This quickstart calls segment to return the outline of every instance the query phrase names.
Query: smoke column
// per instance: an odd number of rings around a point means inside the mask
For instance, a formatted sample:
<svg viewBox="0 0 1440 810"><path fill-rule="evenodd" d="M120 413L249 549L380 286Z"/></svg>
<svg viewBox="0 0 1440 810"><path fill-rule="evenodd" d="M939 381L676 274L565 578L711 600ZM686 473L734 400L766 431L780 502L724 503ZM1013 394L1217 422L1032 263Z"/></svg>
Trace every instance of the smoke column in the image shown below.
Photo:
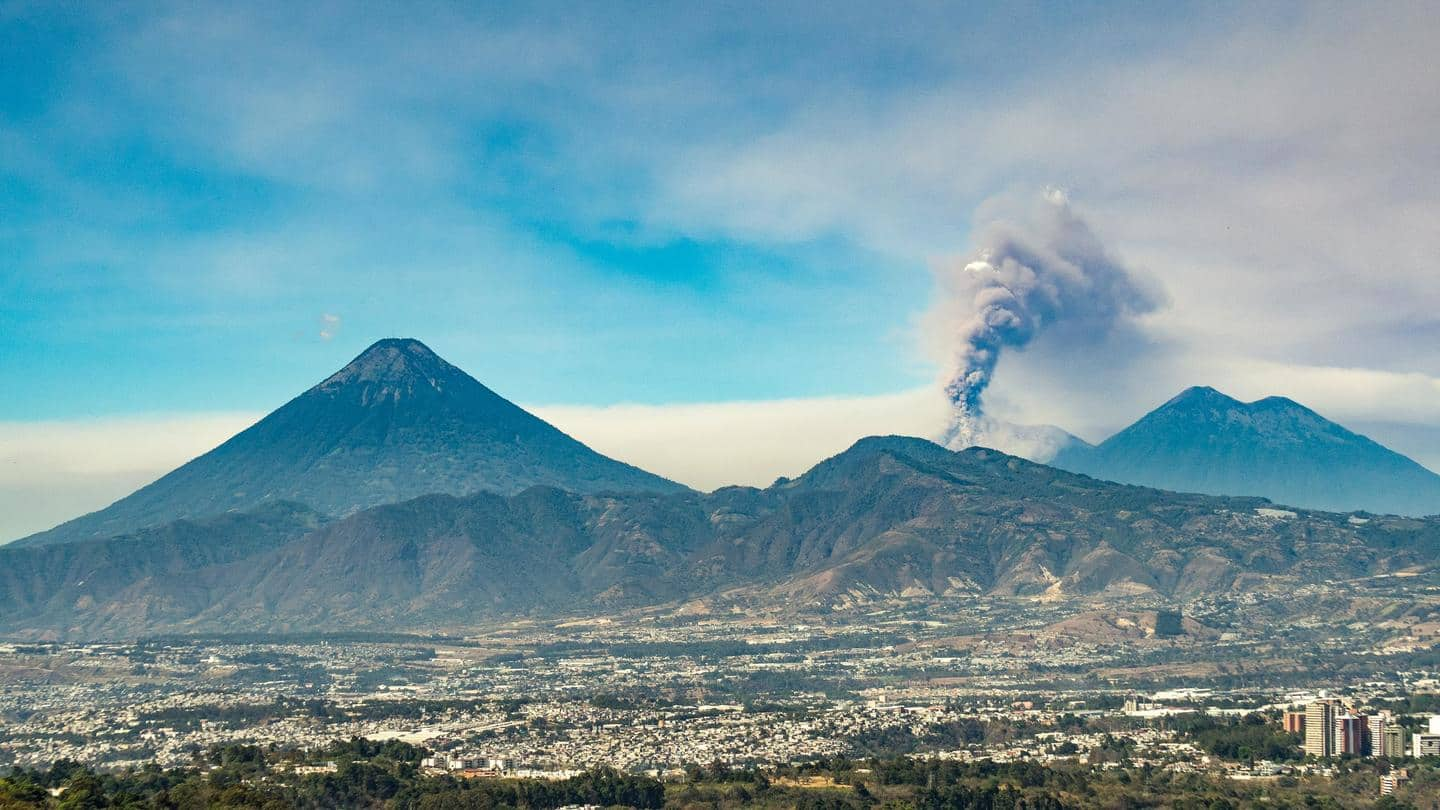
<svg viewBox="0 0 1440 810"><path fill-rule="evenodd" d="M956 449L979 443L988 428L982 400L1004 350L1024 347L1042 332L1062 324L1075 334L1095 338L1110 332L1121 321L1155 310L1164 298L1158 289L1142 281L1107 251L1088 225L1074 212L1064 192L1048 189L1025 222L996 221L980 228L975 259L943 271L942 281L951 296L946 311L959 313L947 328L954 346L954 359L944 387L953 408L951 420L939 442Z"/></svg>

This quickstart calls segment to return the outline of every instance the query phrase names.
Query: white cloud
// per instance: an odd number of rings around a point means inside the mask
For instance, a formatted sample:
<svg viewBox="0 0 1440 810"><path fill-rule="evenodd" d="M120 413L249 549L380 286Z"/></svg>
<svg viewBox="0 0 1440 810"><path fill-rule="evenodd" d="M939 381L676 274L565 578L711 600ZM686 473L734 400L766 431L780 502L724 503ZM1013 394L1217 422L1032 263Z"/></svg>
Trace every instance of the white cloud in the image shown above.
<svg viewBox="0 0 1440 810"><path fill-rule="evenodd" d="M947 411L939 391L923 389L882 396L677 405L541 406L531 410L596 450L703 490L730 484L767 485L780 475L794 476L867 435L894 433L931 436L942 427ZM0 422L0 542L15 539L105 506L224 441L260 418L256 413L216 413L208 414L163 414L88 421Z"/></svg>
<svg viewBox="0 0 1440 810"><path fill-rule="evenodd" d="M779 476L796 476L821 460L842 451L862 437L883 433L933 437L944 427L949 408L938 389L923 388L891 395L672 405L537 406L532 411L598 451L705 491L729 484L766 486Z"/></svg>
<svg viewBox="0 0 1440 810"><path fill-rule="evenodd" d="M992 396L1026 404L1093 435L1154 402L1151 392L1207 381L1174 373L1208 371L1213 384L1294 386L1317 403L1350 403L1367 418L1429 409L1419 402L1395 403L1359 389L1339 393L1313 381L1335 377L1313 370L1342 366L1347 384L1375 383L1364 371L1414 380L1440 378L1440 280L1432 258L1440 252L1440 194L1429 179L1439 170L1440 74L1432 69L1438 18L1424 5L1301 6L1297 15L1242 14L1226 32L1200 25L1193 40L1157 52L1121 54L995 92L979 91L963 77L859 100L850 95L821 99L758 138L695 144L665 170L651 215L683 229L789 241L840 232L882 254L933 262L963 252L965 223L985 220L977 203L999 191L1062 183L1117 251L1161 281L1173 303L1107 352L1053 345L1002 361ZM1123 369L1135 354L1149 355L1151 378L1116 378L1108 364L1118 351ZM1110 415L1066 408L1085 400L1103 402ZM1254 369L1305 369L1271 377Z"/></svg>
<svg viewBox="0 0 1440 810"><path fill-rule="evenodd" d="M729 484L766 486L779 476L795 476L867 435L895 434L934 437L945 427L949 405L937 386L885 395L698 404L585 406L565 405L532 406L528 409L598 451L705 491ZM1440 423L1440 378L1371 370L1277 364L1230 358L1195 358L1126 392L1126 398L1141 404L1119 406L1094 388L1080 398L1065 395L1065 385L1047 387L1045 376L1029 377L1022 361L1011 366L1012 383L1033 395L1025 401L999 400L993 408L999 417L1027 424L1057 424L1098 440L1177 393L1185 380L1210 384L1244 400L1284 394L1385 443L1434 469L1440 469L1440 436L1432 426ZM253 412L151 415L88 421L0 422L0 538L15 539L104 506L217 445L260 418Z"/></svg>
<svg viewBox="0 0 1440 810"><path fill-rule="evenodd" d="M437 10L385 19L349 18L262 2L237 10L183 4L112 26L85 72L116 77L135 99L167 114L147 117L184 159L205 159L294 188L369 199L378 187L427 219L458 204L450 195L500 201L501 220L528 205L579 230L606 220L633 223L641 238L655 234L781 242L840 238L891 266L914 267L966 252L966 230L980 201L1010 189L1062 184L1120 254L1160 279L1174 302L1116 352L1166 356L1180 368L1196 354L1289 366L1348 367L1440 376L1440 280L1431 258L1440 252L1440 198L1431 179L1440 168L1440 74L1432 69L1438 18L1423 4L1303 5L1282 11L1254 6L1163 24L1133 11L1055 26L1043 12L908 8L904 14L858 5L815 18L774 4L744 15L662 11L635 21L596 11L546 18ZM141 263L188 289L198 272L221 296L258 288L279 296L323 267L353 275L380 243L400 244L391 267L424 265L408 253L439 238L362 238L373 218L347 228L285 224L235 236L204 234L191 245L137 248ZM1149 404L1149 380L1116 380L1098 359L1037 347L1027 363L1055 357L1048 373L1082 386L1060 390L1062 401L1103 394L1118 411ZM108 126L102 99L81 99L59 106L51 132L85 133ZM482 263L544 291L553 282L492 252ZM1004 382L1024 376L1001 367L994 396L1023 402L1031 393ZM56 161L47 171L25 169L33 184L49 189L69 182ZM3 139L31 165L34 137ZM458 256L483 252L450 236L441 254ZM1117 423L1076 412L1063 424ZM345 310L353 333L366 317L354 306ZM501 240L487 230L470 239L481 247ZM795 47L774 52L776 31ZM444 232L466 217L445 217Z"/></svg>
<svg viewBox="0 0 1440 810"><path fill-rule="evenodd" d="M16 539L105 506L224 441L258 419L257 413L207 413L203 414L162 414L80 421L0 422L0 542Z"/></svg>

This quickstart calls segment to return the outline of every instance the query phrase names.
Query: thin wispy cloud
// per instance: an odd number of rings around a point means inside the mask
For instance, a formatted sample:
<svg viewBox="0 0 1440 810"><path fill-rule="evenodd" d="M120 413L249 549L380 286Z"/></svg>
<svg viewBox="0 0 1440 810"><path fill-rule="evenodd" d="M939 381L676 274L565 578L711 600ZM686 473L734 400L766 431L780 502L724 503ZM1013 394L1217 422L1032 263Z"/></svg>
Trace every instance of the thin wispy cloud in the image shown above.
<svg viewBox="0 0 1440 810"><path fill-rule="evenodd" d="M320 316L321 328L318 334L321 339L327 341L333 339L338 332L341 324L341 316L329 313L325 313Z"/></svg>

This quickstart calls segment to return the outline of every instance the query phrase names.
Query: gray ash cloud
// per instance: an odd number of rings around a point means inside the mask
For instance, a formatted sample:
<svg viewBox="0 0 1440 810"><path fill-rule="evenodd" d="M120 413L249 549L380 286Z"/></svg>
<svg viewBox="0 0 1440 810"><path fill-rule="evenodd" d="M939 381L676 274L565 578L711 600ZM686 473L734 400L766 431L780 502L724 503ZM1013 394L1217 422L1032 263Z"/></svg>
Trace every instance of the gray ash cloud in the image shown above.
<svg viewBox="0 0 1440 810"><path fill-rule="evenodd" d="M946 325L953 348L953 362L947 374L945 392L953 407L951 420L940 440L949 447L962 447L982 442L988 424L982 400L1005 350L1023 348L1043 332L1063 324L1075 334L1094 338L1111 333L1122 322L1155 310L1164 302L1164 295L1110 252L1060 190L1047 190L1026 217L1018 221L996 219L979 229L972 259L945 270L942 280L950 297L946 309L957 313L953 325Z"/></svg>

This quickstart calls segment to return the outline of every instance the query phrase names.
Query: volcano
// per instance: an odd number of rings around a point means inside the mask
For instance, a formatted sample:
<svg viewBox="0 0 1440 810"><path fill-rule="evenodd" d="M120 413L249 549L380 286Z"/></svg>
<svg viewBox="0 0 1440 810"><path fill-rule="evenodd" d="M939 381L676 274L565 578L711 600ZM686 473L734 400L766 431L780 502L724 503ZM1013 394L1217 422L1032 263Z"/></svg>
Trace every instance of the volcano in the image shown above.
<svg viewBox="0 0 1440 810"><path fill-rule="evenodd" d="M600 454L495 393L414 339L385 339L372 345L345 367L220 446L106 508L19 541L15 545L43 545L110 537L186 518L206 517L280 501L297 502L332 517L427 494L468 495L485 490L506 496L539 484L574 492L682 492L686 487Z"/></svg>
<svg viewBox="0 0 1440 810"><path fill-rule="evenodd" d="M1054 466L1112 481L1204 494L1262 496L1285 505L1334 511L1363 511L1418 516L1440 514L1440 477L1411 459L1347 429L1289 398L1271 397L1245 403L1207 386L1189 388L1094 448L1075 445L1064 449L1050 462Z"/></svg>

